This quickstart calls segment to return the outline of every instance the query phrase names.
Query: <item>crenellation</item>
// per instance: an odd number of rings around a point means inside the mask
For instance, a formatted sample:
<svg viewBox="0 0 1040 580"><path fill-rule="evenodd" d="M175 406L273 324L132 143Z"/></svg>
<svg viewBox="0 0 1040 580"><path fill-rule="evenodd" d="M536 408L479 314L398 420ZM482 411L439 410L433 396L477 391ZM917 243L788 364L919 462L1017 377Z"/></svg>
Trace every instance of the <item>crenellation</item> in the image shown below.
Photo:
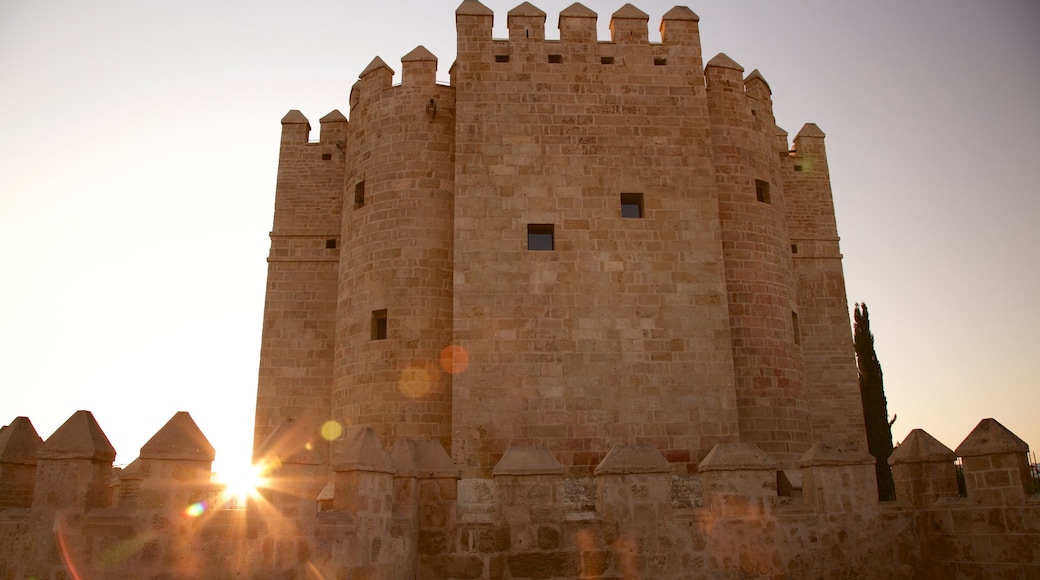
<svg viewBox="0 0 1040 580"><path fill-rule="evenodd" d="M545 27L546 13L528 2L524 2L508 12L507 17L507 25L510 41L523 42L545 41Z"/></svg>
<svg viewBox="0 0 1040 580"><path fill-rule="evenodd" d="M649 43L648 25L649 15L631 4L627 3L612 14L610 23L611 41L620 44L645 44Z"/></svg>

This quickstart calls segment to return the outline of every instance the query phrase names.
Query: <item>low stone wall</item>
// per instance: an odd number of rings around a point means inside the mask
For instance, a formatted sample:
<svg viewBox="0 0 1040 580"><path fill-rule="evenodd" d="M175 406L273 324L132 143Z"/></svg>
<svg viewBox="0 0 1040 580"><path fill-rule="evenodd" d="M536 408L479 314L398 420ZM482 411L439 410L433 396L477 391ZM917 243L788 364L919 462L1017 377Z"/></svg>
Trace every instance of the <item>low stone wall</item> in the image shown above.
<svg viewBox="0 0 1040 580"><path fill-rule="evenodd" d="M463 479L439 442L401 440L387 453L371 430L349 430L331 474L316 475L310 467L284 463L272 475L271 489L242 509L222 509L207 478L212 451L187 414L177 414L142 450L140 459L113 475L106 438L88 413L80 412L46 442L41 442L26 419L0 431L0 493L9 503L0 513L0 579L253 578L833 578L1040 577L1040 499L1031 493L1023 443L994 420L986 420L953 452L920 430L912 433L892 457L900 501L878 502L872 459L855 444L819 441L801 458L798 471L778 475L776 462L752 444L717 445L699 465L698 485L676 480L658 450L618 445L605 456L590 479L567 480L558 461L544 448L510 448L488 479ZM953 458L962 457L968 497L958 496ZM25 487L25 469L28 458L37 458L32 494L19 494ZM778 482L801 482L801 497L779 497ZM315 484L293 481L293 477L324 477L326 489L314 496ZM96 492L107 464L107 493ZM677 503L676 484L685 498Z"/></svg>

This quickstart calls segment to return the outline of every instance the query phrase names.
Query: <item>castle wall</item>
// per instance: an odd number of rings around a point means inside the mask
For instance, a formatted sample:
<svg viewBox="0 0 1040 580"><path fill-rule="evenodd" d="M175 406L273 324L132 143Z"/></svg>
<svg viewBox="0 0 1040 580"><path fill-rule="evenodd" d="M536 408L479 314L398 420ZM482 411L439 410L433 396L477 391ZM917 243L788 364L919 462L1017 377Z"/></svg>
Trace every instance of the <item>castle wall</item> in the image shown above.
<svg viewBox="0 0 1040 580"><path fill-rule="evenodd" d="M330 418L339 258L340 200L345 159L343 150L347 121L337 110L322 119L320 142L308 142L310 124L299 111L291 111L283 120L267 282L257 395L254 450L258 450L268 437L290 417L306 425L310 439L284 455L300 451L309 443L317 455L316 461L327 462L326 447L318 434L322 424Z"/></svg>
<svg viewBox="0 0 1040 580"><path fill-rule="evenodd" d="M488 479L462 479L439 442L399 439L389 454L371 429L351 429L337 457L332 500L318 511L290 516L260 499L251 499L244 509L221 509L223 498L205 476L214 453L189 417L182 412L141 449L136 476L143 492L133 505L104 506L82 501L94 490L93 481L74 479L63 482L69 493L27 508L0 508L0 578L92 578L470 578L864 578L1035 577L1040 571L1040 498L1031 492L1031 483L1017 478L1028 454L1021 441L992 419L984 420L957 449L965 459L966 498L945 482L921 486L896 471L897 487L907 495L894 502L878 502L872 460L861 445L849 442L818 442L798 461L807 482L804 500L777 497L775 459L750 443L717 444L698 465L702 489L691 506L676 505L672 469L662 455L647 446L614 446L587 479L568 479L558 458L544 448L509 448ZM99 427L82 411L45 442L40 460L75 467L89 455L100 468L111 469L112 453ZM893 458L900 465L951 464L953 453L937 442L924 446L912 443ZM36 481L37 493L46 494L57 482L45 477ZM954 480L953 470L928 470L934 478Z"/></svg>
<svg viewBox="0 0 1040 580"><path fill-rule="evenodd" d="M475 2L464 2L457 13L458 57L454 72L457 99L454 312L454 341L469 353L469 368L454 378L453 456L466 476L486 476L509 445L546 445L574 475L588 474L614 443L645 444L662 450L678 471L689 472L714 443L737 440L730 339L708 116L695 14L679 7L665 16L665 43L647 43L647 15L629 6L612 16L613 42L594 42L596 15L574 6L560 15L562 41L544 41L544 13L526 4L509 13L510 40L492 40L492 12ZM555 245L551 251L528 250L528 227L552 226ZM622 218L621 194L642 196L643 218Z"/></svg>
<svg viewBox="0 0 1040 580"><path fill-rule="evenodd" d="M333 417L342 424L372 427L387 446L398 438L435 439L450 447L452 366L441 360L452 342L452 269L454 166L454 89L435 84L436 58L421 46L404 58L403 84L391 87L392 71L378 58L363 74L353 93L344 185L342 232L343 246L340 265Z"/></svg>

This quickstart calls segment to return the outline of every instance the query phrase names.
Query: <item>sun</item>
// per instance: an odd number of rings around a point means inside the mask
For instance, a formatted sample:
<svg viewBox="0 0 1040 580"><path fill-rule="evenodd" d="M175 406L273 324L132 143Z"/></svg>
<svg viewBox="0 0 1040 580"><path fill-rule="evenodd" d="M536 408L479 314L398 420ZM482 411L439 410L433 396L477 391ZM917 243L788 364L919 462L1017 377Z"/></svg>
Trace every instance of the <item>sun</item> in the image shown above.
<svg viewBox="0 0 1040 580"><path fill-rule="evenodd" d="M215 481L224 487L220 493L220 502L224 508L244 508L249 500L259 497L258 489L266 484L265 474L266 470L262 464L246 464L228 468L215 475Z"/></svg>

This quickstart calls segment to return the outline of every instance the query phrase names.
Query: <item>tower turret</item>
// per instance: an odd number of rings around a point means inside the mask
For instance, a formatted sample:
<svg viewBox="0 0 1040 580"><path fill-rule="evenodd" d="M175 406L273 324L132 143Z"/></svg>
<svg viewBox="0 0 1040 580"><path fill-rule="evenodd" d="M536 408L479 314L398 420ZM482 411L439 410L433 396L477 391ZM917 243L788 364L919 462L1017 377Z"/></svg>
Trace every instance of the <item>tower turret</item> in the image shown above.
<svg viewBox="0 0 1040 580"><path fill-rule="evenodd" d="M351 108L342 210L343 247L340 265L333 417L340 424L370 427L388 446L401 437L436 440L450 447L451 375L440 363L441 353L451 345L454 162L454 89L435 84L436 58L420 45L403 58L404 80L401 86L391 87L393 71L378 57L361 73L355 105Z"/></svg>
<svg viewBox="0 0 1040 580"><path fill-rule="evenodd" d="M787 221L790 233L791 253L798 286L799 318L806 375L806 392L808 396L814 437L838 440L845 439L865 443L864 421L846 292L823 132L815 123L806 123L795 137L792 149L783 159Z"/></svg>
<svg viewBox="0 0 1040 580"><path fill-rule="evenodd" d="M783 466L791 467L810 445L810 431L797 324L798 318L784 205L783 187L771 115L762 100L769 86L755 78L751 78L753 97L746 94L742 67L723 53L709 61L705 71L725 264L741 441L753 443L777 458ZM769 119L758 119L757 110Z"/></svg>

